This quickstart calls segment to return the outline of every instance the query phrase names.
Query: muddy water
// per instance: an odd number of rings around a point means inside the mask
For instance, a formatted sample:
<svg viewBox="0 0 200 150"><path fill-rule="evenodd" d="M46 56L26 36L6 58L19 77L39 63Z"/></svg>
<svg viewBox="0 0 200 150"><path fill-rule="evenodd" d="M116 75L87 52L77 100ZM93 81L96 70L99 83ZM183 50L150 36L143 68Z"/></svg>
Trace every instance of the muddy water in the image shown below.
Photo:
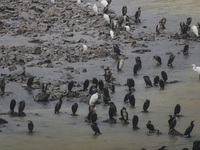
<svg viewBox="0 0 200 150"><path fill-rule="evenodd" d="M108 118L108 108L102 104L97 105L98 125L102 133L100 136L93 136L93 132L88 124L83 120L88 112L88 105L84 103L79 102L78 117L71 117L71 106L74 101L79 101L79 99L71 99L71 101L64 101L61 109L61 113L57 115L54 114L54 107L57 101L46 103L37 103L33 101L33 96L39 91L35 90L30 92L25 90L21 84L7 83L6 90L14 93L4 97L0 97L0 112L8 112L10 100L14 97L18 102L21 100L26 100L26 106L25 111L28 116L21 118L17 118L6 116L1 116L10 123L1 126L0 142L2 150L21 150L48 149L52 150L57 149L112 149L133 149L135 150L145 148L149 150L154 150L166 145L169 150L181 149L185 147L191 149L193 140L200 140L200 129L199 108L200 104L199 97L199 86L198 75L188 66L194 63L200 65L199 54L200 56L199 46L199 42L190 42L189 56L183 56L182 53L178 54L183 48L184 40L176 41L172 41L162 37L156 36L156 41L147 43L143 42L153 51L143 54L132 53L133 49L129 47L123 50L123 54L129 58L125 60L124 68L122 72L117 72L116 67L117 62L109 57L89 61L85 63L73 63L69 64L65 63L57 68L53 69L40 69L36 67L26 68L32 75L36 75L50 81L58 80L67 74L62 69L72 65L75 69L83 67L87 68L87 73L73 74L76 81L82 81L96 77L103 80L101 65L109 66L114 72L116 87L116 92L111 94L112 99L115 103L119 112L124 105L129 113L129 125L124 125L119 119L116 124L111 125L101 122ZM179 32L179 21L185 21L190 15L193 19L193 23L200 21L199 14L200 0L168 0L164 1L150 0L146 1L142 0L124 0L123 2L119 0L113 0L111 8L119 15L121 14L121 8L124 4L128 6L128 15L134 14L138 6L142 6L141 25L136 26L133 34L143 31L150 33L154 33L156 24L162 17L166 17L167 21L166 28L169 35L175 32ZM184 116L177 119L177 124L175 129L183 133L193 119L195 120L191 138L187 138L172 136L168 136L168 115L173 113L173 110L176 104L180 104L182 108L180 113ZM180 82L172 84L167 84L165 90L159 90L159 87L146 88L142 77L148 74L152 80L155 75L159 75L162 70L166 71L168 75L169 81L179 80ZM134 77L136 92L134 93L136 100L136 104L135 109L123 103L124 96L127 92L127 86L117 86L118 84L123 85L126 83L126 78ZM132 76L132 69L135 62L135 56L140 56L142 61L143 65L137 76ZM146 128L146 124L150 119L156 128L160 130L161 135L154 134L150 134ZM164 53L173 52L176 56L173 68L169 68L166 64L169 56ZM136 131L132 130L131 120L134 115L138 115L140 130ZM163 60L163 64L157 67L151 59L155 54L160 55ZM151 99L149 113L141 113L143 104L146 99ZM27 130L27 126L28 120L32 120L35 125L34 132L30 135ZM1 69L1 72L10 72L5 69ZM27 39L21 39L26 43ZM78 87L73 90L80 90ZM147 29L142 27L147 25ZM117 118L121 117L118 114Z"/></svg>

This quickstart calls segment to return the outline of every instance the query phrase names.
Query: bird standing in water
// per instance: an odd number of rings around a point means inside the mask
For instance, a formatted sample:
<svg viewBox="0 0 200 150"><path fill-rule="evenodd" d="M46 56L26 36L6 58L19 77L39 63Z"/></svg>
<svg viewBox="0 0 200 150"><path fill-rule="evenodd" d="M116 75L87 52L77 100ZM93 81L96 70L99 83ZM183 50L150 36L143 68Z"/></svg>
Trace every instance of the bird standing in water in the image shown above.
<svg viewBox="0 0 200 150"><path fill-rule="evenodd" d="M139 19L141 15L141 7L138 7L138 9L135 14L135 22L137 23L141 23L140 19Z"/></svg>
<svg viewBox="0 0 200 150"><path fill-rule="evenodd" d="M175 57L174 53L173 55L172 53L169 57L168 63L167 64L168 66L172 66L172 62L174 61Z"/></svg>
<svg viewBox="0 0 200 150"><path fill-rule="evenodd" d="M199 76L199 81L200 79L200 67L199 67L194 64L193 64L190 66L194 68L192 69L197 72Z"/></svg>
<svg viewBox="0 0 200 150"><path fill-rule="evenodd" d="M194 120L193 122L192 120L190 125L186 130L184 134L185 136L190 137L190 135L194 127L194 122L193 124Z"/></svg>
<svg viewBox="0 0 200 150"><path fill-rule="evenodd" d="M100 130L96 123L92 123L90 124L92 129L95 133L94 135L99 134L101 134Z"/></svg>
<svg viewBox="0 0 200 150"><path fill-rule="evenodd" d="M56 103L54 111L56 113L54 114L59 113L59 111L62 105L62 97L61 99L60 97L59 102Z"/></svg>
<svg viewBox="0 0 200 150"><path fill-rule="evenodd" d="M28 126L28 127L29 132L32 132L34 127L34 125L32 121L29 121Z"/></svg>
<svg viewBox="0 0 200 150"><path fill-rule="evenodd" d="M155 60L157 61L157 65L161 65L162 64L162 60L160 56L154 55L156 56L153 56L152 60L156 59Z"/></svg>

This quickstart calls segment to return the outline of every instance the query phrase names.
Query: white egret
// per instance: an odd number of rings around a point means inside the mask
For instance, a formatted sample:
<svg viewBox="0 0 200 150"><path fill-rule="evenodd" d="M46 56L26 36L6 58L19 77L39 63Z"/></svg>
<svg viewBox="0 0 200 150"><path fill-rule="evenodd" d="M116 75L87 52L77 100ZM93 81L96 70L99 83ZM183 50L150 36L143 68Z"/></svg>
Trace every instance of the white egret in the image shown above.
<svg viewBox="0 0 200 150"><path fill-rule="evenodd" d="M130 32L130 26L126 25L124 26L126 30L126 31Z"/></svg>
<svg viewBox="0 0 200 150"><path fill-rule="evenodd" d="M55 0L51 0L52 3L55 3Z"/></svg>
<svg viewBox="0 0 200 150"><path fill-rule="evenodd" d="M106 14L104 12L103 16L104 18L108 23L109 25L110 23L110 17Z"/></svg>
<svg viewBox="0 0 200 150"><path fill-rule="evenodd" d="M96 93L92 95L89 101L89 105L94 105L98 100L98 96L100 96L100 94L98 93Z"/></svg>
<svg viewBox="0 0 200 150"><path fill-rule="evenodd" d="M77 0L77 4L81 4L81 0Z"/></svg>
<svg viewBox="0 0 200 150"><path fill-rule="evenodd" d="M96 4L94 4L93 9L94 12L98 13L98 9Z"/></svg>
<svg viewBox="0 0 200 150"><path fill-rule="evenodd" d="M110 30L110 35L112 39L114 38L114 34L113 30Z"/></svg>
<svg viewBox="0 0 200 150"><path fill-rule="evenodd" d="M82 46L84 51L87 51L88 48L87 45L83 44Z"/></svg>
<svg viewBox="0 0 200 150"><path fill-rule="evenodd" d="M199 76L199 81L200 79L200 67L199 67L194 64L193 64L189 66L193 67L193 70L197 72Z"/></svg>
<svg viewBox="0 0 200 150"><path fill-rule="evenodd" d="M102 5L105 7L107 7L108 3L106 0L98 0L101 1Z"/></svg>
<svg viewBox="0 0 200 150"><path fill-rule="evenodd" d="M198 30L196 25L192 25L191 28L193 32L194 32L197 37L199 37Z"/></svg>

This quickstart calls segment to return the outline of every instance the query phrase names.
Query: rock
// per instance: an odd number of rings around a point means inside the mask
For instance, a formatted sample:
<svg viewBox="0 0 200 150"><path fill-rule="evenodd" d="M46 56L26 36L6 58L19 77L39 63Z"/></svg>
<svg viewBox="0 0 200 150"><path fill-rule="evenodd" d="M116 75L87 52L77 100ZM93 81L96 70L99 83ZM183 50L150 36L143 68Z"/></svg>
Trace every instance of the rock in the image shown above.
<svg viewBox="0 0 200 150"><path fill-rule="evenodd" d="M36 47L34 50L33 54L39 55L40 53L41 55L42 50L41 52L41 47Z"/></svg>
<svg viewBox="0 0 200 150"><path fill-rule="evenodd" d="M144 40L147 41L155 41L155 36L154 35L150 35Z"/></svg>
<svg viewBox="0 0 200 150"><path fill-rule="evenodd" d="M10 66L8 69L10 70L8 71L13 71L17 69L18 68L14 65Z"/></svg>
<svg viewBox="0 0 200 150"><path fill-rule="evenodd" d="M151 50L147 49L143 49L139 50L135 50L131 52L134 53L138 53L142 54L146 52L151 52Z"/></svg>
<svg viewBox="0 0 200 150"><path fill-rule="evenodd" d="M0 118L0 124L5 124L9 122L4 119Z"/></svg>
<svg viewBox="0 0 200 150"><path fill-rule="evenodd" d="M36 96L35 94L34 100L39 102L43 102L48 101L48 99L50 95L49 93L40 92L40 94L39 92Z"/></svg>

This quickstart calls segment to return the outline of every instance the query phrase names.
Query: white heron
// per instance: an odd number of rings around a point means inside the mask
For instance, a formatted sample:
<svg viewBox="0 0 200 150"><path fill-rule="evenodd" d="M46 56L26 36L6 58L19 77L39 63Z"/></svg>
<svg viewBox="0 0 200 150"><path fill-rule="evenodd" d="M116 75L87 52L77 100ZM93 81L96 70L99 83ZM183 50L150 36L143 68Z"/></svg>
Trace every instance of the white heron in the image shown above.
<svg viewBox="0 0 200 150"><path fill-rule="evenodd" d="M87 51L88 48L87 45L83 44L82 47L83 47L83 51Z"/></svg>
<svg viewBox="0 0 200 150"><path fill-rule="evenodd" d="M101 1L102 5L105 7L107 7L108 3L106 0L98 0Z"/></svg>
<svg viewBox="0 0 200 150"><path fill-rule="evenodd" d="M98 13L98 9L96 4L94 4L93 9L94 12Z"/></svg>
<svg viewBox="0 0 200 150"><path fill-rule="evenodd" d="M124 26L126 31L130 32L130 26L126 25Z"/></svg>
<svg viewBox="0 0 200 150"><path fill-rule="evenodd" d="M120 70L121 70L124 64L124 59L122 58L120 58L117 65L117 69Z"/></svg>
<svg viewBox="0 0 200 150"><path fill-rule="evenodd" d="M77 4L81 4L81 0L77 0Z"/></svg>
<svg viewBox="0 0 200 150"><path fill-rule="evenodd" d="M109 25L110 23L110 17L106 14L104 12L103 16L104 18L108 23Z"/></svg>
<svg viewBox="0 0 200 150"><path fill-rule="evenodd" d="M113 30L110 30L110 35L112 39L114 38L114 34Z"/></svg>
<svg viewBox="0 0 200 150"><path fill-rule="evenodd" d="M92 95L89 101L89 105L93 105L98 101L98 97L101 95L98 93L96 93Z"/></svg>
<svg viewBox="0 0 200 150"><path fill-rule="evenodd" d="M196 64L192 64L191 67L193 67L193 70L197 72L199 76L199 81L200 79L200 67L195 65Z"/></svg>
<svg viewBox="0 0 200 150"><path fill-rule="evenodd" d="M198 30L196 25L192 25L191 28L193 32L194 32L197 37L199 37Z"/></svg>

